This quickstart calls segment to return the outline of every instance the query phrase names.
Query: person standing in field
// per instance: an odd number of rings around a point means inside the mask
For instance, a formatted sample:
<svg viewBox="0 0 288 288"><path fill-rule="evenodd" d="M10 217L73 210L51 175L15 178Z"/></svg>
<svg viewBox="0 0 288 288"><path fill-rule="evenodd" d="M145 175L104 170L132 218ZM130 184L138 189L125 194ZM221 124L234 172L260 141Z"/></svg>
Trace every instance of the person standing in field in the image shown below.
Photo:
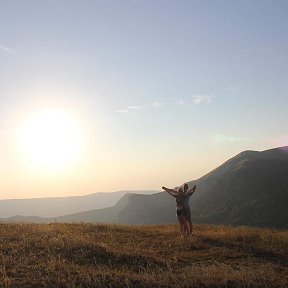
<svg viewBox="0 0 288 288"><path fill-rule="evenodd" d="M191 212L190 208L189 203L190 198L195 191L196 189L196 185L194 185L188 192L188 185L189 184L185 183L183 189L184 187L184 193L186 197L184 203L185 216L188 228L187 231L188 231L188 235L192 233L192 228L193 228L191 216Z"/></svg>
<svg viewBox="0 0 288 288"><path fill-rule="evenodd" d="M183 187L171 189L167 188L163 186L162 189L164 190L170 195L176 199L176 215L179 222L180 227L180 231L183 237L185 237L190 234L192 233L192 229L191 212L189 205L189 199L196 189L196 185L194 185L188 192L188 185L186 182L183 186Z"/></svg>

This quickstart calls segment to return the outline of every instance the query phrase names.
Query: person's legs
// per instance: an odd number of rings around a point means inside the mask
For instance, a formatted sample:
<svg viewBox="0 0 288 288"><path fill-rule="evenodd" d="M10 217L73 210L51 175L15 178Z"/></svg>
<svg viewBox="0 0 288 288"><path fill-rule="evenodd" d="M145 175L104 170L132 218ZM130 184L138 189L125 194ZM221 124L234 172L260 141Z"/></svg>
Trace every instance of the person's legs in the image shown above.
<svg viewBox="0 0 288 288"><path fill-rule="evenodd" d="M186 235L189 235L190 234L188 222L185 216L184 223L184 231Z"/></svg>
<svg viewBox="0 0 288 288"><path fill-rule="evenodd" d="M193 227L191 217L191 212L190 208L187 208L187 211L185 211L186 213L186 221L188 228L188 234L191 234L192 232Z"/></svg>
<svg viewBox="0 0 288 288"><path fill-rule="evenodd" d="M187 222L186 220L187 224L189 233L187 234L191 234L193 229L193 225L191 219L192 218L188 219L187 218Z"/></svg>
<svg viewBox="0 0 288 288"><path fill-rule="evenodd" d="M178 215L180 216L177 216L179 223L180 227L180 231L183 237L186 237L187 236L185 230L185 222L182 215Z"/></svg>

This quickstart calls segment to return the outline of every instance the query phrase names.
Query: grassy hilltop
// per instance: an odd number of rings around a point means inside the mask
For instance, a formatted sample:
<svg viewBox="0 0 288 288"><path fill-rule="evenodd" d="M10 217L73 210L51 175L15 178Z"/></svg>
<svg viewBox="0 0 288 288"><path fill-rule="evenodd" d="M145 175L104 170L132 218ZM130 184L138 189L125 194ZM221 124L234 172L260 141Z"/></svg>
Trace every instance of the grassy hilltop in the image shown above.
<svg viewBox="0 0 288 288"><path fill-rule="evenodd" d="M53 224L0 224L0 287L133 287L236 287L288 287L288 231L278 231L243 227L235 228L220 226L214 226L196 225L193 236L186 240L181 239L176 225L151 226L131 226L80 224Z"/></svg>

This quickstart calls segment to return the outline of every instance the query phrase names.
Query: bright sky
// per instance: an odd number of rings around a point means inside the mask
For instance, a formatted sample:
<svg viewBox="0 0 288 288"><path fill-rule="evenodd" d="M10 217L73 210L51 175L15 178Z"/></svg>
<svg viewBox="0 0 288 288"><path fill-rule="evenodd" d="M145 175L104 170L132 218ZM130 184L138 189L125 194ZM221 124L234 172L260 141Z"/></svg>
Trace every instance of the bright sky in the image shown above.
<svg viewBox="0 0 288 288"><path fill-rule="evenodd" d="M81 195L95 192L134 189L152 189L161 190L161 186L174 187L186 181L197 179L243 150L263 150L288 144L288 94L288 16L288 0L182 0L154 0L142 1L138 0L32 1L0 1L0 199L76 195Z"/></svg>

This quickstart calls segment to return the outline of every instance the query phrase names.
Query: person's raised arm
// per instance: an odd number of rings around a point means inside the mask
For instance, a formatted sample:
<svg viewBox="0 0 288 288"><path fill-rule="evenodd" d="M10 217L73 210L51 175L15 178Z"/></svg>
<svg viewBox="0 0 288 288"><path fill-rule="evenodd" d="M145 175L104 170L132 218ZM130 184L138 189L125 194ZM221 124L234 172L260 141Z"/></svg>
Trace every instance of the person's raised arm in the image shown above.
<svg viewBox="0 0 288 288"><path fill-rule="evenodd" d="M196 189L196 185L195 184L192 188L191 190L190 188L190 190L186 192L186 196L187 195L191 196L195 191Z"/></svg>
<svg viewBox="0 0 288 288"><path fill-rule="evenodd" d="M178 195L178 194L174 189L170 189L163 186L162 189L164 190L169 194L174 197Z"/></svg>

